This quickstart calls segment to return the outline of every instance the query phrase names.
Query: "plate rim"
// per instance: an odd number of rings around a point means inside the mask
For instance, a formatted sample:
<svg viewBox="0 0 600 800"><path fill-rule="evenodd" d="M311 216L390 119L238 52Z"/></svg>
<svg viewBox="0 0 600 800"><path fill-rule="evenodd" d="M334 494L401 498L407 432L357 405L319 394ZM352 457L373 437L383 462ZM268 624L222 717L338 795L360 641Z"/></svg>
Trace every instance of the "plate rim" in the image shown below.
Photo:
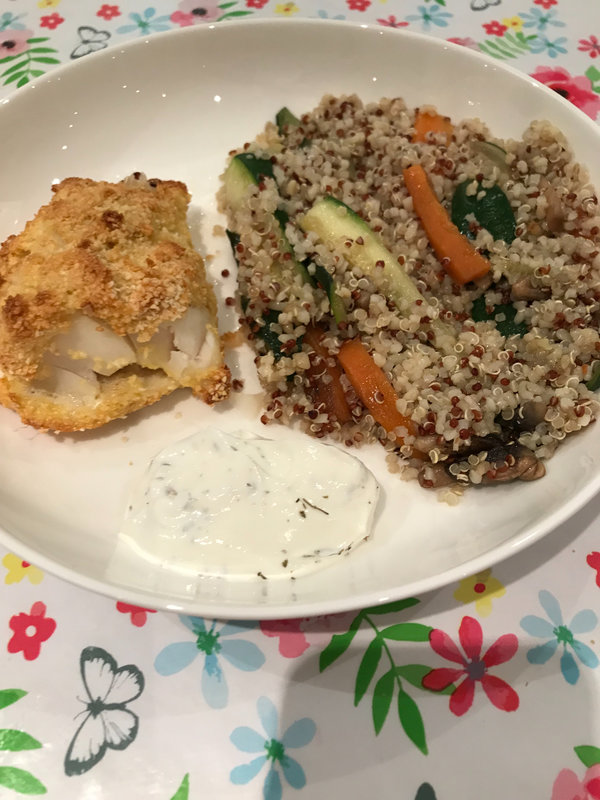
<svg viewBox="0 0 600 800"><path fill-rule="evenodd" d="M505 560L537 542L563 524L585 506L600 490L600 470L549 518L545 518L487 551L448 570L395 587L360 593L360 598L347 597L328 601L317 600L280 604L244 606L239 603L220 603L182 599L174 602L149 591L124 587L84 575L23 543L0 524L0 544L56 577L78 587L122 602L179 613L220 618L234 618L251 621L334 614L362 607L374 606L437 590ZM600 128L591 118L564 98L516 67L494 60L482 53L425 33L383 27L375 23L361 23L357 21L303 18L292 21L273 18L255 18L250 20L231 20L224 24L218 22L168 30L118 43L114 42L104 49L62 64L26 86L12 91L0 101L0 122L14 103L30 102L28 90L38 89L81 70L84 64L101 68L100 62L148 46L159 46L162 40L187 37L191 39L219 35L229 29L275 28L283 31L292 24L294 30L329 27L338 31L364 31L374 35L427 42L425 46L440 50L461 50L466 60L508 75L549 97L575 119L578 125L585 125L600 140Z"/></svg>

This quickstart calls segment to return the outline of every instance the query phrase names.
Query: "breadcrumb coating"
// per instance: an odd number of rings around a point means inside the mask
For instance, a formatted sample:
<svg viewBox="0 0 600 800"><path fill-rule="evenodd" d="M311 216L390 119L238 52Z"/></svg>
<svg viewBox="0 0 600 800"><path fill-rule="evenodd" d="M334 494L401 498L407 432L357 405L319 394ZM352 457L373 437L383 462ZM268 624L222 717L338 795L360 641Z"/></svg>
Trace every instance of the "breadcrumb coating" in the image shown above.
<svg viewBox="0 0 600 800"><path fill-rule="evenodd" d="M186 217L190 196L184 183L174 181L148 180L139 174L119 184L71 177L52 187L53 197L26 226L22 234L10 236L0 247L0 368L4 374L0 381L0 402L16 410L27 424L60 432L96 427L151 403L180 386L188 386L208 404L227 398L229 391L229 369L224 365L222 343L218 335L216 299L206 279L203 260L193 247ZM203 309L207 314L206 328L217 344L209 364L190 363L176 379L160 369L148 369L148 365L131 365L110 375L98 376L98 396L93 399L56 395L36 387L36 381L48 373L46 361L57 335L67 333L76 316L83 314L119 336L139 345L150 341L160 328L181 319L190 308Z"/></svg>

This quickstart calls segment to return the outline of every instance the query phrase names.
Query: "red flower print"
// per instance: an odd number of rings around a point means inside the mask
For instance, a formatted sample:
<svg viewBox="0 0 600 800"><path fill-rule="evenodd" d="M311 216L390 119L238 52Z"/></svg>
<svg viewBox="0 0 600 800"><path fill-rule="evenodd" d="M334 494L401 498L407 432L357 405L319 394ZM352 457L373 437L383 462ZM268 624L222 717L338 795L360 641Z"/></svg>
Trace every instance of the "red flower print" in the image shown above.
<svg viewBox="0 0 600 800"><path fill-rule="evenodd" d="M586 561L589 566L596 571L596 576L595 578L597 586L600 587L600 552L594 551L587 555Z"/></svg>
<svg viewBox="0 0 600 800"><path fill-rule="evenodd" d="M371 0L346 0L348 8L351 10L355 10L363 12L371 5Z"/></svg>
<svg viewBox="0 0 600 800"><path fill-rule="evenodd" d="M40 27L44 27L53 30L66 20L57 13L51 13L53 14L42 16L40 19Z"/></svg>
<svg viewBox="0 0 600 800"><path fill-rule="evenodd" d="M383 26L394 28L396 28L408 26L409 22L401 21L397 20L394 15L390 15L387 19L380 18L376 21Z"/></svg>
<svg viewBox="0 0 600 800"><path fill-rule="evenodd" d="M579 45L578 50L584 52L588 52L591 58L595 58L599 55L600 51L600 43L595 35L590 35L589 40L583 39L579 40Z"/></svg>
<svg viewBox="0 0 600 800"><path fill-rule="evenodd" d="M592 84L589 78L585 76L571 76L566 69L559 67L539 67L531 76L543 83L571 102L593 119L597 117L600 107L600 97L593 91Z"/></svg>
<svg viewBox="0 0 600 800"><path fill-rule="evenodd" d="M103 4L99 10L97 11L96 16L100 17L107 21L109 21L115 17L121 16L119 6L115 5Z"/></svg>
<svg viewBox="0 0 600 800"><path fill-rule="evenodd" d="M23 652L24 658L29 661L36 659L40 654L41 644L50 638L56 628L56 621L49 617L45 617L46 607L43 602L37 602L32 605L29 613L21 613L10 618L9 625L13 632L13 636L8 643L7 648L9 653Z"/></svg>
<svg viewBox="0 0 600 800"><path fill-rule="evenodd" d="M458 668L435 668L422 679L423 687L433 691L442 691L464 676L450 697L449 708L457 716L461 716L467 712L473 703L476 683L480 682L485 693L494 706L505 711L515 711L519 705L519 695L503 680L488 673L488 669L508 661L514 656L518 648L518 640L514 634L507 634L500 637L481 655L483 635L479 622L472 617L464 616L459 629L459 640L465 655L460 650L448 635L439 629L434 629L430 634L430 645L436 653L447 660L460 665Z"/></svg>
<svg viewBox="0 0 600 800"><path fill-rule="evenodd" d="M279 637L279 652L283 657L290 658L295 658L303 654L310 645L301 629L305 619L284 619L280 620L261 621L260 626L261 632L268 637Z"/></svg>
<svg viewBox="0 0 600 800"><path fill-rule="evenodd" d="M550 9L553 6L557 4L557 0L534 0L534 4L537 5L541 6L546 10Z"/></svg>
<svg viewBox="0 0 600 800"><path fill-rule="evenodd" d="M483 24L483 28L487 34L502 37L507 30L507 26L503 25L498 21L491 21L493 22Z"/></svg>
<svg viewBox="0 0 600 800"><path fill-rule="evenodd" d="M259 9L264 7L267 4L268 0L246 0L246 6L250 8L255 8Z"/></svg>
<svg viewBox="0 0 600 800"><path fill-rule="evenodd" d="M122 613L131 615L131 623L138 628L144 626L147 620L147 613L156 613L156 611L154 610L125 603L118 601L116 605L117 610Z"/></svg>

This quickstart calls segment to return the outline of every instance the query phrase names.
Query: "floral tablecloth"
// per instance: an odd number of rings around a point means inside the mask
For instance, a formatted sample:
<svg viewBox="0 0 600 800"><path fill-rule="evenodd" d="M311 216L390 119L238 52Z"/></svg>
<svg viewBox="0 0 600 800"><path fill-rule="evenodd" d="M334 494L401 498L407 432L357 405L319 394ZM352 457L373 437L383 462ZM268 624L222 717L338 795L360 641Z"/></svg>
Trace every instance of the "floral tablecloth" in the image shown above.
<svg viewBox="0 0 600 800"><path fill-rule="evenodd" d="M301 797L393 800L583 800L600 797L600 620L600 499L596 499L566 524L525 553L435 593L338 616L252 623L175 616L132 606L86 592L55 579L13 553L0 552L0 798L42 794L62 800L154 798L176 800ZM558 91L595 120L600 112L600 5L596 0L154 0L121 0L113 4L90 0L0 0L0 98L60 65L137 37L184 26L263 16L345 19L430 33L515 65Z"/></svg>

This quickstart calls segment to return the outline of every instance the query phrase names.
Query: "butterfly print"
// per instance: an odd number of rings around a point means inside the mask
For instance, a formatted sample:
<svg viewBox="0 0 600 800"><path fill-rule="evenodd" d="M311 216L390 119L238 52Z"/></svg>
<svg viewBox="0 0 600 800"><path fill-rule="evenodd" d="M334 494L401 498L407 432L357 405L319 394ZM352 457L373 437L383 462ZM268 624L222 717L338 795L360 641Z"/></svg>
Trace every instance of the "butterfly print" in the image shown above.
<svg viewBox="0 0 600 800"><path fill-rule="evenodd" d="M86 647L80 655L80 671L87 698L83 700L86 706L84 719L75 734L66 753L64 766L67 776L80 775L88 771L103 758L107 749L122 750L129 746L138 734L139 718L125 706L140 696L144 687L143 673L132 663L118 668L114 658L106 651L97 647Z"/></svg>
<svg viewBox="0 0 600 800"><path fill-rule="evenodd" d="M78 29L78 34L81 41L79 45L73 50L70 57L74 59L82 57L99 50L106 48L108 45L108 40L111 35L108 31L100 31L90 26L80 26Z"/></svg>
<svg viewBox="0 0 600 800"><path fill-rule="evenodd" d="M470 8L474 11L479 11L486 10L488 7L500 5L501 0L471 0Z"/></svg>

